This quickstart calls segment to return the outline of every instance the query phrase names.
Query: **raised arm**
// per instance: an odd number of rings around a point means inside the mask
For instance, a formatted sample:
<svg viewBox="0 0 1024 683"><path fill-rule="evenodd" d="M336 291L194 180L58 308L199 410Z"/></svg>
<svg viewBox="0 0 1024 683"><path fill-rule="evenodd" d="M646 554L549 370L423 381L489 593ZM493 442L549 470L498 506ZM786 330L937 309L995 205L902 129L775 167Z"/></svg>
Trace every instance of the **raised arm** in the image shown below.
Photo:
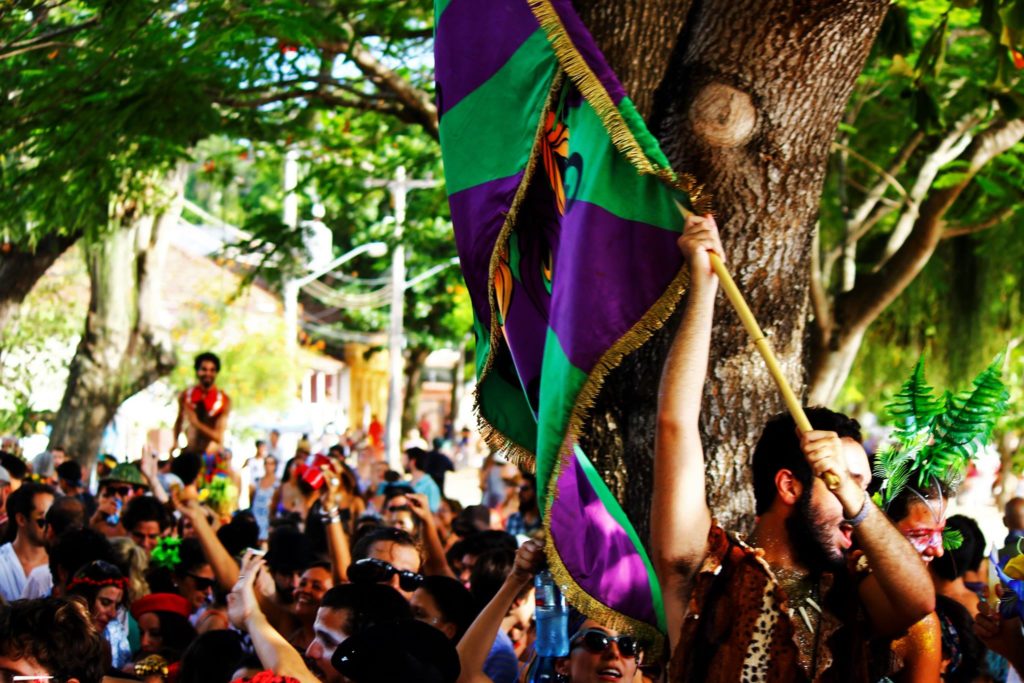
<svg viewBox="0 0 1024 683"><path fill-rule="evenodd" d="M228 612L232 625L249 633L256 654L264 667L280 676L292 677L303 683L318 683L318 679L305 664L300 653L286 641L284 637L273 628L261 610L257 600L254 585L258 575L267 571L262 560L249 553L243 561L243 571L228 597Z"/></svg>
<svg viewBox="0 0 1024 683"><path fill-rule="evenodd" d="M457 647L461 668L458 683L491 683L491 679L484 674L483 669L485 661L494 643L503 620L517 597L530 583L545 561L542 541L528 540L517 551L514 568L496 594L480 613L458 643Z"/></svg>
<svg viewBox="0 0 1024 683"><path fill-rule="evenodd" d="M235 560L220 541L199 505L193 500L176 503L177 510L191 522L206 558L209 562L219 585L223 590L230 591L237 581L239 574L239 567Z"/></svg>
<svg viewBox="0 0 1024 683"><path fill-rule="evenodd" d="M340 503L343 496L341 487L340 472L334 468L332 462L332 466L325 465L321 467L325 477L325 486L321 495L321 502L323 511L327 518L325 526L333 578L336 583L347 582L347 570L351 563L351 555L348 538L345 532L340 515Z"/></svg>
<svg viewBox="0 0 1024 683"><path fill-rule="evenodd" d="M434 516L429 507L427 496L423 494L408 494L406 497L413 512L422 522L422 533L425 555L423 570L424 575L438 575L456 578L448 565L443 544L441 540Z"/></svg>
<svg viewBox="0 0 1024 683"><path fill-rule="evenodd" d="M664 593L667 623L673 646L678 638L688 596L684 595L690 574L704 555L712 517L706 501L704 456L699 430L699 418L708 361L717 277L712 273L708 251L722 254L717 227L712 217L689 217L679 246L690 269L690 283L682 320L664 366L659 392L657 428L655 440L654 489L651 512L651 545L654 552L654 565Z"/></svg>
<svg viewBox="0 0 1024 683"><path fill-rule="evenodd" d="M844 452L844 441L834 432L814 430L800 435L801 446L815 475L814 485L828 491L820 478L824 472L832 472L839 480L838 486L830 492L839 500L847 520L862 519L853 526L853 537L864 553L872 572L859 586L860 596L875 631L882 636L898 635L936 609L933 584L926 566L908 541L872 501L865 490L870 474L866 471L856 476L851 475L848 456Z"/></svg>

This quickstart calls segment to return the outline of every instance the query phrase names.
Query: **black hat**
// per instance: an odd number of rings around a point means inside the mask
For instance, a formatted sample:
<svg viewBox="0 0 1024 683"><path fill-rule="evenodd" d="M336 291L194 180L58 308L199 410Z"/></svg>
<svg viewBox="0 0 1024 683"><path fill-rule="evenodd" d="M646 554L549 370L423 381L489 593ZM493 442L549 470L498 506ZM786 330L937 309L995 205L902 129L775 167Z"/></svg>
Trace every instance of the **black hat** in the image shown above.
<svg viewBox="0 0 1024 683"><path fill-rule="evenodd" d="M72 483L75 485L80 485L82 481L82 468L80 464L72 460L67 460L56 467L56 472L59 479Z"/></svg>
<svg viewBox="0 0 1024 683"><path fill-rule="evenodd" d="M271 570L279 572L302 571L308 568L314 562L312 546L308 538L303 533L293 526L282 526L273 530L269 536L268 549L265 559Z"/></svg>
<svg viewBox="0 0 1024 683"><path fill-rule="evenodd" d="M337 649L332 658L332 664L337 671L356 683L407 683L412 680L421 683L455 683L462 671L455 645L438 629L420 621L405 620L388 624L380 624L347 638Z"/></svg>

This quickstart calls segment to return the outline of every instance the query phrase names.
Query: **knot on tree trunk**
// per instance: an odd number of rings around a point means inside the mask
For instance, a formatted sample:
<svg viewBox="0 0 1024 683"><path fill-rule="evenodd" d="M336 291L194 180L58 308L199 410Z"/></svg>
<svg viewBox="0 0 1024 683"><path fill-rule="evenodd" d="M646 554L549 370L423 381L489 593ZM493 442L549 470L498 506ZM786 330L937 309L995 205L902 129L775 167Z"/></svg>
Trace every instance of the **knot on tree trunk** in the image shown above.
<svg viewBox="0 0 1024 683"><path fill-rule="evenodd" d="M725 83L713 82L703 87L697 94L690 107L689 116L695 134L714 147L737 147L747 142L752 136L757 119L757 113L750 95Z"/></svg>

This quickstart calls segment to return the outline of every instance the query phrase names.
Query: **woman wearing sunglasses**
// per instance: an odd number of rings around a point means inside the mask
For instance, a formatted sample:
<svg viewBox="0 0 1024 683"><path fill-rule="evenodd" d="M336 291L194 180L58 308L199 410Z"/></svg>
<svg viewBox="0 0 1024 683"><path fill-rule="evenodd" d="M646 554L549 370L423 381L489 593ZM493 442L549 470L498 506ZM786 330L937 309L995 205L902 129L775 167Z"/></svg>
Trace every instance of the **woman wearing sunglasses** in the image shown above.
<svg viewBox="0 0 1024 683"><path fill-rule="evenodd" d="M146 577L152 591L156 593L177 593L187 600L193 625L197 624L199 612L212 600L212 589L215 583L214 571L203 553L199 540L192 538L186 538L172 551L165 554L154 551L154 557L167 558L159 560L155 567L151 564L150 571Z"/></svg>
<svg viewBox="0 0 1024 683"><path fill-rule="evenodd" d="M636 640L606 627L588 618L570 638L570 655L556 662L556 671L564 683L590 683L608 681L633 681L637 679L643 652ZM489 679L483 674L483 665L504 618L515 600L543 566L545 561L542 542L530 539L519 548L512 571L498 592L478 616L457 646L462 670L458 683L486 683Z"/></svg>

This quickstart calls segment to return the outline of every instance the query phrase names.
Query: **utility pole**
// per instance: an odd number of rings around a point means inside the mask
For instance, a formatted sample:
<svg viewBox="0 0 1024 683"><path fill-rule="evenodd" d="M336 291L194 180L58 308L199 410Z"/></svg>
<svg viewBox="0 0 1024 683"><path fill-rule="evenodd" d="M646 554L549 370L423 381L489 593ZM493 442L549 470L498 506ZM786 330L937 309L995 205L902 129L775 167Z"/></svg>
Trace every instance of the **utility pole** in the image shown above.
<svg viewBox="0 0 1024 683"><path fill-rule="evenodd" d="M440 181L429 179L407 179L405 166L399 166L394 179L370 179L366 181L366 187L386 187L391 194L395 223L395 244L392 254L391 278L392 296L390 308L389 343L389 381L388 410L386 420L386 450L388 462L391 468L401 471L401 442L402 382L404 374L403 353L404 332L403 328L405 279L406 272L403 239L404 224L406 219L406 198L409 190L431 188L440 185Z"/></svg>
<svg viewBox="0 0 1024 683"><path fill-rule="evenodd" d="M297 150L289 150L286 154L284 168L284 187L285 195L283 205L283 223L293 231L298 228L298 196L296 190L298 184L299 154ZM294 359L297 348L298 320L298 298L300 286L296 279L286 279L283 284L284 315L285 319L286 351L289 359Z"/></svg>

